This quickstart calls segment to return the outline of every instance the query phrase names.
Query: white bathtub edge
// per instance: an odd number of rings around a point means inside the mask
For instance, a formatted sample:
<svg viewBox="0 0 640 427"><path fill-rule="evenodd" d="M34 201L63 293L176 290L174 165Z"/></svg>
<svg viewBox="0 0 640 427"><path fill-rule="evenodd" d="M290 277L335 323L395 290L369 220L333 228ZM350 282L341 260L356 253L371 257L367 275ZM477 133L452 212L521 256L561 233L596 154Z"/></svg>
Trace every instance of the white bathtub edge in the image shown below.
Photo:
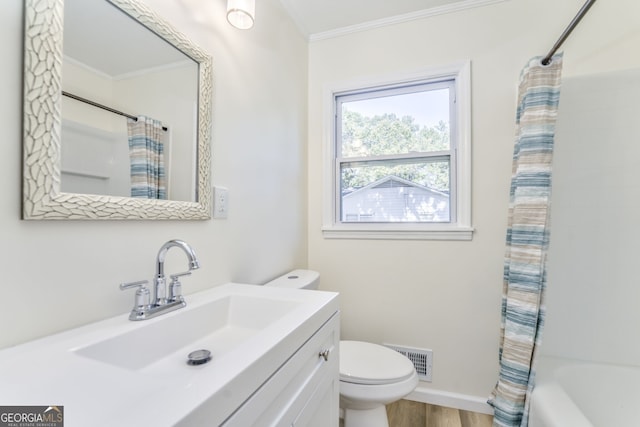
<svg viewBox="0 0 640 427"><path fill-rule="evenodd" d="M558 382L556 377L558 370L568 366L574 366L594 363L585 361L544 355L540 355L536 368L536 382L531 397L529 423L529 427L561 427L565 426L578 427L594 427L581 410Z"/></svg>
<svg viewBox="0 0 640 427"><path fill-rule="evenodd" d="M468 411L486 414L493 415L493 407L487 403L488 397L483 397L439 390L422 386L419 384L416 389L404 398L409 400Z"/></svg>
<svg viewBox="0 0 640 427"><path fill-rule="evenodd" d="M583 427L593 427L593 425L584 415L571 399L559 385L555 383L543 383L535 386L532 394L529 423L529 427L545 427L560 426Z"/></svg>

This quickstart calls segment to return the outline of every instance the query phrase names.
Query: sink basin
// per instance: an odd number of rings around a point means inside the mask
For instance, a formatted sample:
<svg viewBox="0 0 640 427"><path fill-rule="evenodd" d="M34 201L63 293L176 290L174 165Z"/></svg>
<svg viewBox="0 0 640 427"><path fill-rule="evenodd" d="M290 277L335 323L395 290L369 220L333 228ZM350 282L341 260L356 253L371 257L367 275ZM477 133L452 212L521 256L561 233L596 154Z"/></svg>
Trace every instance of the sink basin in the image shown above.
<svg viewBox="0 0 640 427"><path fill-rule="evenodd" d="M148 320L128 321L128 313L0 351L0 401L4 405L20 406L32 401L65 406L65 425L101 427L146 425L192 427L191 418L207 419L206 425L220 426L271 377L339 308L336 293L230 283L185 296L187 307ZM195 366L187 364L187 354L200 349L210 350L212 358L208 363ZM104 413L105 408L111 408L107 416L95 416Z"/></svg>
<svg viewBox="0 0 640 427"><path fill-rule="evenodd" d="M151 320L142 321L141 327L97 342L75 350L75 354L123 368L156 374L169 373L164 364L173 362L182 364L186 363L188 354L195 350L204 349L210 351L214 362L219 358L286 315L299 306L301 302L269 298L263 298L241 295L231 295L199 305L190 310L171 312Z"/></svg>

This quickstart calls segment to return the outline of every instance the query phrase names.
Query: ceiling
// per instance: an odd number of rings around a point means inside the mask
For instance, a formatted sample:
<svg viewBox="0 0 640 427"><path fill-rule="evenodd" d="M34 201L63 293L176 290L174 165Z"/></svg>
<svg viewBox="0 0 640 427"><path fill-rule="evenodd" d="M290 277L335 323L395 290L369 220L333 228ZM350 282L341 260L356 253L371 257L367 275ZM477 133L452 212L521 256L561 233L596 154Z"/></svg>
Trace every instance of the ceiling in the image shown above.
<svg viewBox="0 0 640 427"><path fill-rule="evenodd" d="M445 10L450 7L456 7L465 6L469 7L492 2L484 0L280 0L284 7L303 33L313 38L314 35L342 30L349 27L373 25L374 21L385 20L392 20L413 17L432 13L436 10Z"/></svg>

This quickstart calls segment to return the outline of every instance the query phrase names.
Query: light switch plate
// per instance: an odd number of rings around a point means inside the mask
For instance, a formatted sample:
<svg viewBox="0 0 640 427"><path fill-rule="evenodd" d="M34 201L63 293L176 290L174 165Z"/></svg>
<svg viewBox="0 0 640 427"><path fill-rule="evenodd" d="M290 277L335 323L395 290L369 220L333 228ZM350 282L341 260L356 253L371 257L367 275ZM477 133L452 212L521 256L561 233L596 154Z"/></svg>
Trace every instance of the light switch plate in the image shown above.
<svg viewBox="0 0 640 427"><path fill-rule="evenodd" d="M228 189L223 187L217 186L213 186L213 218L222 219L226 219L228 212Z"/></svg>

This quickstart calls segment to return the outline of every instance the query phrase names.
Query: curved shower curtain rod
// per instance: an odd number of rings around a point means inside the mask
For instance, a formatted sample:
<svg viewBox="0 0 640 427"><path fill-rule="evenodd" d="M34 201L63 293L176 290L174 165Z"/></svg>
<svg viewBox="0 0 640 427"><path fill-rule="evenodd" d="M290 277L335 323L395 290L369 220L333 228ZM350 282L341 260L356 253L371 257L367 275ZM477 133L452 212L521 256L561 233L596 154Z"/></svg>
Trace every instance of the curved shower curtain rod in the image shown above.
<svg viewBox="0 0 640 427"><path fill-rule="evenodd" d="M597 0L588 0L582 7L574 18L563 32L560 37L549 52L542 61L542 65L548 65L550 62L552 57L561 46L575 28L586 14L591 7Z"/></svg>

